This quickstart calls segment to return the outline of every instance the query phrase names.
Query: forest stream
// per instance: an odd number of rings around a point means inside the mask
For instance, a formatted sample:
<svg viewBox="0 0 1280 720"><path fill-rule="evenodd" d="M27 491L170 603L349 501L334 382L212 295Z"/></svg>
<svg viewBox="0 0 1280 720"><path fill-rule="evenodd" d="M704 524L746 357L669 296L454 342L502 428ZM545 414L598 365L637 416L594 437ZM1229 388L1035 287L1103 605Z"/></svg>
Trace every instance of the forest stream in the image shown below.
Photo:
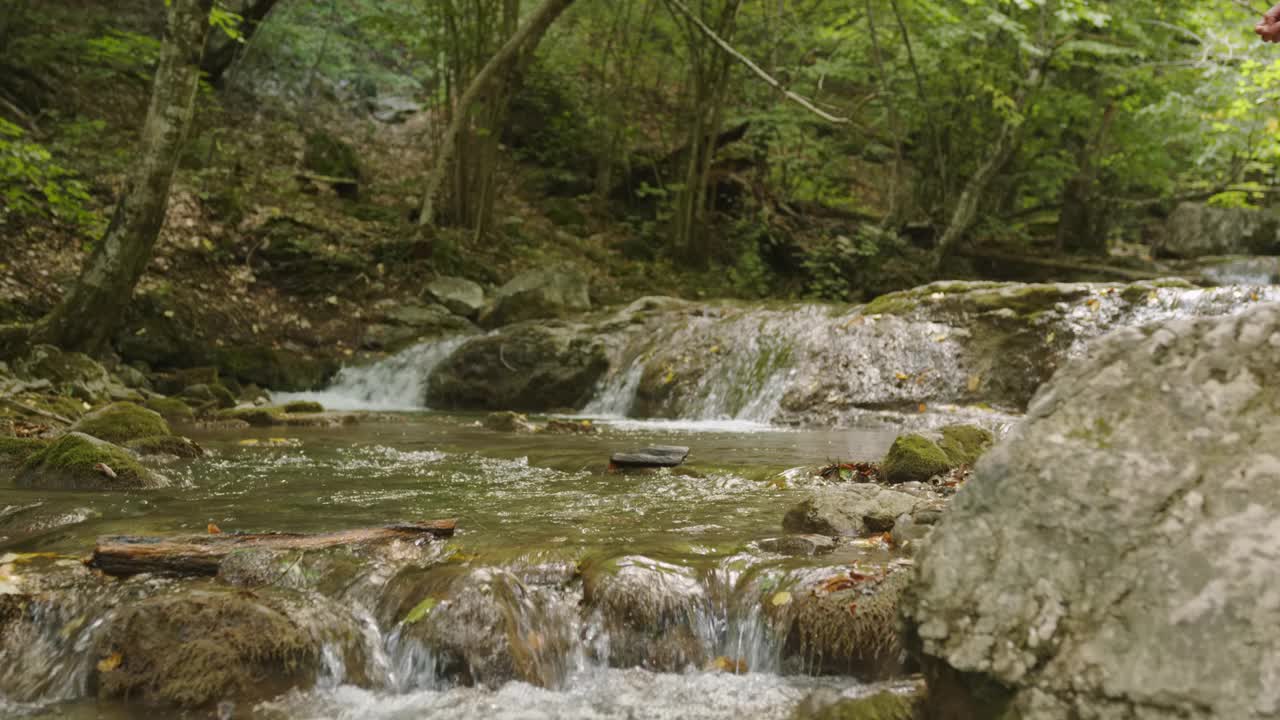
<svg viewBox="0 0 1280 720"><path fill-rule="evenodd" d="M430 545L415 559L474 575L449 602L467 604L466 593L487 594L508 580L523 588L496 601L527 632L558 639L530 670L552 690L516 680L487 688L462 686L443 658L406 632L403 618L387 617L387 574L406 566L405 558L378 558L340 590L322 586L323 559L284 557L278 586L328 595L342 604L341 612L316 618L316 632L335 634L317 665L316 689L284 695L253 708L252 717L422 717L427 710L457 717L683 718L784 717L809 691L826 686L857 695L871 687L837 676L818 676L786 644L785 633L759 612L761 602L814 575L834 575L860 562L881 567L895 558L881 542L854 543L822 557L789 557L760 549L759 541L778 537L780 509L795 503L811 481L769 482L781 470L823 459L856 460L880 457L896 434L892 428L786 430L747 423L598 420L596 436L499 435L479 427L476 416L416 412L389 421L342 428L192 432L212 458L162 469L178 486L152 494L10 492L0 513L0 533L47 524L51 529L2 543L14 573L25 574L49 563L74 565L99 534L161 535L203 533L210 522L224 529L311 532L408 520L457 516L460 528L452 541ZM87 694L95 634L123 596L142 597L215 581L139 579L108 590L84 589L53 613L34 638L7 638L0 688L10 698L0 709L34 717L79 717L75 700ZM611 637L610 604L585 605L574 569L612 563L658 581L621 588L638 596L633 602L666 607L695 633L676 651L660 647L629 670L609 662ZM691 461L680 468L631 475L606 471L610 450L654 444L687 444ZM84 717L151 717L149 709L123 704L109 711L95 701L83 707ZM51 556L22 557L33 549ZM86 575L67 582L93 584Z"/></svg>

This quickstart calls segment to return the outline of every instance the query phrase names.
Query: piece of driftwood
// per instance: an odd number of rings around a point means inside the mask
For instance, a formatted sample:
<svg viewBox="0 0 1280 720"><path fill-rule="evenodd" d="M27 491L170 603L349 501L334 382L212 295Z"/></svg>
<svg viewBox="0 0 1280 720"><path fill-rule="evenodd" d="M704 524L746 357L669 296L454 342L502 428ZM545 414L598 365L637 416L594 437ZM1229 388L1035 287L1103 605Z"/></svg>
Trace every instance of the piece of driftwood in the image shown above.
<svg viewBox="0 0 1280 720"><path fill-rule="evenodd" d="M99 538L93 554L87 561L88 565L110 575L121 576L152 572L182 575L216 575L223 559L233 552L241 550L260 549L275 551L305 551L397 540L417 540L452 537L456 526L455 518L418 523L408 523L375 528L364 528L317 534L275 533L228 533L188 536L162 537L108 536Z"/></svg>
<svg viewBox="0 0 1280 720"><path fill-rule="evenodd" d="M690 451L689 447L679 446L658 445L644 448L635 451L614 453L611 457L611 465L617 468L636 468L675 467L684 462Z"/></svg>

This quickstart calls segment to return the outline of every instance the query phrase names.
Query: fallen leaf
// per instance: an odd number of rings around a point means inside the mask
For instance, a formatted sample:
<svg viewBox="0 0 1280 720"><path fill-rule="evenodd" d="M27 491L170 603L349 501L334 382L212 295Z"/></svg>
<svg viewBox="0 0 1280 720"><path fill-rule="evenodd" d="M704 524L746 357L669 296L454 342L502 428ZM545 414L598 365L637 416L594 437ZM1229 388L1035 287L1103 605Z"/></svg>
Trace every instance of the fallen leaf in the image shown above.
<svg viewBox="0 0 1280 720"><path fill-rule="evenodd" d="M97 663L97 670L102 673L110 672L118 668L122 663L123 659L122 654L118 652L114 652Z"/></svg>
<svg viewBox="0 0 1280 720"><path fill-rule="evenodd" d="M408 613L403 621L405 625L410 625L416 623L429 614L434 607L440 602L434 598L426 598L420 602Z"/></svg>
<svg viewBox="0 0 1280 720"><path fill-rule="evenodd" d="M926 403L919 403L917 409L920 414L923 414L927 412L928 408Z"/></svg>
<svg viewBox="0 0 1280 720"><path fill-rule="evenodd" d="M775 606L783 606L789 604L792 600L792 596L790 592L784 591L773 594L771 600L771 604Z"/></svg>
<svg viewBox="0 0 1280 720"><path fill-rule="evenodd" d="M895 373L895 378L899 381L905 381L909 379L910 375L900 372Z"/></svg>
<svg viewBox="0 0 1280 720"><path fill-rule="evenodd" d="M207 532L210 534L221 534L222 531L220 529L216 524L212 523L208 523L207 528Z"/></svg>

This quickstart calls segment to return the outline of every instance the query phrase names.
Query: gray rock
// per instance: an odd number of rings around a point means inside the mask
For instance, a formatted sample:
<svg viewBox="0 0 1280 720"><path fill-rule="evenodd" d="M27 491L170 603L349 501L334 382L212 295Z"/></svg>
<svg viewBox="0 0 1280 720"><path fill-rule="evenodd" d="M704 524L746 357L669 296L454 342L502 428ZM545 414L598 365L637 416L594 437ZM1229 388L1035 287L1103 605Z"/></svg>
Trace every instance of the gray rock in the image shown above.
<svg viewBox="0 0 1280 720"><path fill-rule="evenodd" d="M424 290L427 297L461 316L474 319L485 306L485 298L483 287L472 281L464 278L444 276L436 279L427 284Z"/></svg>
<svg viewBox="0 0 1280 720"><path fill-rule="evenodd" d="M49 345L35 345L28 354L14 363L14 374L20 378L48 381L54 389L68 392L78 399L95 404L116 399L130 399L137 395L111 376L103 366L82 353L66 352Z"/></svg>
<svg viewBox="0 0 1280 720"><path fill-rule="evenodd" d="M758 544L761 550L785 555L800 556L811 556L830 552L835 549L836 543L831 537L817 534L795 534L761 540Z"/></svg>
<svg viewBox="0 0 1280 720"><path fill-rule="evenodd" d="M508 410L539 412L566 407L580 407L585 404L597 382L608 369L609 363L602 341L574 327L522 325L468 340L438 366L431 377L426 394L428 406L441 409Z"/></svg>
<svg viewBox="0 0 1280 720"><path fill-rule="evenodd" d="M1280 252L1280 217L1270 212L1241 208L1220 208L1201 203L1186 202L1178 205L1168 219L1164 233L1155 249L1162 255L1183 258L1194 258L1212 255L1243 254L1268 254Z"/></svg>
<svg viewBox="0 0 1280 720"><path fill-rule="evenodd" d="M611 464L626 468L657 467L675 467L684 462L690 451L689 447L679 446L658 445L644 448L635 451L614 453L610 459Z"/></svg>
<svg viewBox="0 0 1280 720"><path fill-rule="evenodd" d="M496 327L530 319L562 318L590 310L591 305L588 293L588 279L575 270L570 268L529 270L518 275L498 290L490 305L481 313L480 324L486 327Z"/></svg>
<svg viewBox="0 0 1280 720"><path fill-rule="evenodd" d="M1025 420L985 456L917 556L917 579L904 613L931 686L929 696L948 699L947 717L1088 718L1274 718L1280 714L1280 527L1280 305L1262 305L1228 318L1183 320L1117 332L1091 347L1090 357L1068 364L1034 399Z"/></svg>
<svg viewBox="0 0 1280 720"><path fill-rule="evenodd" d="M783 520L783 530L795 533L813 533L830 536L858 536L891 531L898 517L929 509L932 501L906 493L867 483L819 489L807 499L787 512Z"/></svg>

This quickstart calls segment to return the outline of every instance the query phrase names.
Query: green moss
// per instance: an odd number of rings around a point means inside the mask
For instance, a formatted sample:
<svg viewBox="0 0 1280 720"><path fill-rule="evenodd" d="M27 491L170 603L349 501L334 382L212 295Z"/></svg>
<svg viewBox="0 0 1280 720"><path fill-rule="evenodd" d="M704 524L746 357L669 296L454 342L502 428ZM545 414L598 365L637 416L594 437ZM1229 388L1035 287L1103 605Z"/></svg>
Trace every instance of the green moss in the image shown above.
<svg viewBox="0 0 1280 720"><path fill-rule="evenodd" d="M11 468L20 466L33 455L46 447L48 443L42 440L31 438L22 438L0 437L0 468Z"/></svg>
<svg viewBox="0 0 1280 720"><path fill-rule="evenodd" d="M188 438L172 435L162 435L138 439L127 443L126 447L140 455L171 455L181 458L200 458L206 453L201 446Z"/></svg>
<svg viewBox="0 0 1280 720"><path fill-rule="evenodd" d="M158 413L130 402L117 402L85 415L72 429L114 443L121 443L140 438L171 434L168 424Z"/></svg>
<svg viewBox="0 0 1280 720"><path fill-rule="evenodd" d="M217 413L218 419L228 419L241 420L255 427L264 427L277 426L286 424L286 419L280 407L256 407L254 408L238 408L223 410Z"/></svg>
<svg viewBox="0 0 1280 720"><path fill-rule="evenodd" d="M990 448L994 441L994 435L986 429L972 425L952 425L941 428L942 439L937 443L953 465L973 465L985 451Z"/></svg>
<svg viewBox="0 0 1280 720"><path fill-rule="evenodd" d="M909 434L898 437L891 447L881 465L882 473L889 483L900 483L914 481L925 481L934 476L948 471L953 465L945 452L933 441L919 434Z"/></svg>
<svg viewBox="0 0 1280 720"><path fill-rule="evenodd" d="M167 397L149 398L145 403L145 407L157 413L167 421L184 422L192 422L194 418L194 412L188 404L180 399Z"/></svg>
<svg viewBox="0 0 1280 720"><path fill-rule="evenodd" d="M902 644L899 631L898 608L913 574L908 571L896 571L879 580L863 580L848 588L828 593L820 588L806 592L794 592L790 603L774 605L769 595L765 599L765 610L775 616L775 620L791 620L786 646L789 654L795 657L816 659L812 671L846 674L853 672L861 677L880 678L898 675L901 670Z"/></svg>
<svg viewBox="0 0 1280 720"><path fill-rule="evenodd" d="M49 395L36 398L30 404L36 408L62 416L71 420L77 419L85 414L85 406L84 401L63 395Z"/></svg>
<svg viewBox="0 0 1280 720"><path fill-rule="evenodd" d="M293 401L283 405L283 411L288 414L305 413L320 413L325 411L324 407L321 403L313 401Z"/></svg>
<svg viewBox="0 0 1280 720"><path fill-rule="evenodd" d="M97 664L95 682L100 698L122 698L153 705L201 708L229 698L243 702L266 698L309 682L319 658L319 649L298 622L290 617L289 606L261 591L255 593L197 591L153 597L127 607L100 637L98 649L99 658L119 657L120 661L110 665Z"/></svg>
<svg viewBox="0 0 1280 720"><path fill-rule="evenodd" d="M874 695L855 699L843 699L835 703L813 710L803 710L796 713L793 720L910 720L914 717L917 700L915 696L901 694L889 691L883 691Z"/></svg>
<svg viewBox="0 0 1280 720"><path fill-rule="evenodd" d="M59 438L27 459L16 478L16 484L20 487L43 489L105 490L156 487L163 484L163 480L143 467L124 449L94 437L78 432L71 432ZM99 465L109 467L115 477L110 477Z"/></svg>

